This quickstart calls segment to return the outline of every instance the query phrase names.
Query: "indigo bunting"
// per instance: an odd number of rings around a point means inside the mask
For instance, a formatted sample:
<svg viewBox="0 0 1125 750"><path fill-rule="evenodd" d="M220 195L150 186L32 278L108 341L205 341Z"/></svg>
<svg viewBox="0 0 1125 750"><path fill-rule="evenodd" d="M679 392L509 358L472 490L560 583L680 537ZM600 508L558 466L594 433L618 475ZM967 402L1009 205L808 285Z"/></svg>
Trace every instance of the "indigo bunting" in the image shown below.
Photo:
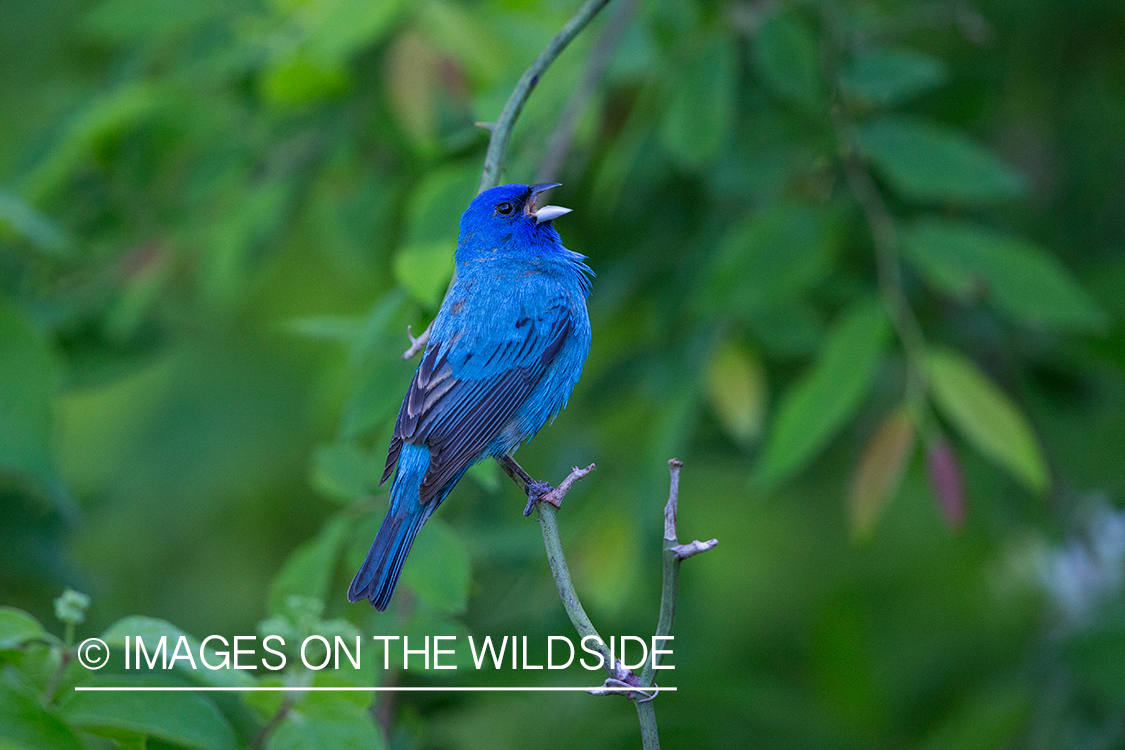
<svg viewBox="0 0 1125 750"><path fill-rule="evenodd" d="M390 506L368 554L348 589L349 602L367 599L381 612L388 606L407 555L419 530L470 467L487 458L505 456L532 437L567 404L590 349L591 331L586 305L593 273L582 256L564 247L552 221L570 210L555 206L536 207L537 196L558 183L534 185L508 184L478 194L461 217L456 258L457 278L432 325L430 339L401 407L390 444L382 483L397 469L390 493Z"/></svg>

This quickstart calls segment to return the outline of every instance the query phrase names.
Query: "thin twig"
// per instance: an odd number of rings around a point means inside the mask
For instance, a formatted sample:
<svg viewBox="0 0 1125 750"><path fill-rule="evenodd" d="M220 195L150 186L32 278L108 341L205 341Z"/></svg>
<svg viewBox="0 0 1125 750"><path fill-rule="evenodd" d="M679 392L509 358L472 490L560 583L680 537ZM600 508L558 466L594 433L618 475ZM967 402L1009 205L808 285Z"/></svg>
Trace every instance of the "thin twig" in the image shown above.
<svg viewBox="0 0 1125 750"><path fill-rule="evenodd" d="M926 344L922 328L906 296L902 275L899 238L896 223L858 148L854 124L839 91L834 91L836 100L829 109L830 122L849 190L862 211L869 228L876 256L877 280L881 299L904 350L907 362L906 397L909 402L919 402L924 395L927 385L925 371ZM827 80L837 80L837 46L843 33L832 9L825 6L822 10L826 25L834 31L830 43L824 45L823 58Z"/></svg>
<svg viewBox="0 0 1125 750"><path fill-rule="evenodd" d="M430 337L432 325L432 320L420 336L413 337L411 327L408 323L407 330L407 335L411 343L406 351L402 355L402 360L408 360L423 351L428 343Z"/></svg>
<svg viewBox="0 0 1125 750"><path fill-rule="evenodd" d="M658 729L653 700L649 699L639 699L634 701L641 730L642 744L643 750L659 750L660 745L659 740Z"/></svg>
<svg viewBox="0 0 1125 750"><path fill-rule="evenodd" d="M561 508L562 500L576 482L584 478L597 467L592 463L582 469L574 467L572 471L557 488L552 489L540 497L539 501L551 504L557 508Z"/></svg>
<svg viewBox="0 0 1125 750"><path fill-rule="evenodd" d="M478 194L498 185L514 125L532 91L548 68L565 48L588 24L610 0L587 0L525 71L515 86L495 123L476 123L491 133L483 167ZM432 329L432 321L418 337L410 337L411 345L401 356L405 361L426 349ZM449 286L450 290L457 279L455 270Z"/></svg>
<svg viewBox="0 0 1125 750"><path fill-rule="evenodd" d="M678 505L680 471L683 465L678 459L672 459L668 462L670 474L670 487L669 496L664 513L665 522L662 559L663 565L662 590L660 611L655 636L660 639L670 637L673 627L678 592L679 570L681 562L691 556L713 549L718 543L717 539L701 542L697 540L685 545L679 545L676 524ZM654 654L646 664L641 676L641 686L646 687L653 685L655 673L662 659Z"/></svg>
<svg viewBox="0 0 1125 750"><path fill-rule="evenodd" d="M862 162L854 153L850 134L851 128L845 116L837 114L833 118L837 136L841 143L843 165L850 191L862 210L870 230L876 257L877 277L880 296L907 357L907 398L912 401L921 396L926 387L924 364L926 349L924 334L904 291L902 277L898 235L894 220L870 174Z"/></svg>
<svg viewBox="0 0 1125 750"><path fill-rule="evenodd" d="M285 719L295 704L295 699L291 696L286 696L275 713L268 721L254 738L250 745L250 750L259 750L264 747L267 740L270 736Z"/></svg>
<svg viewBox="0 0 1125 750"><path fill-rule="evenodd" d="M534 182L540 183L554 181L567 157L574 139L580 118L586 109L632 19L638 0L620 0L591 53L581 79L571 95L550 138L546 154L541 162Z"/></svg>
<svg viewBox="0 0 1125 750"><path fill-rule="evenodd" d="M59 686L69 664L73 658L73 651L69 648L63 648L61 652L59 665L52 675L46 687L42 696L43 703L48 704L53 702Z"/></svg>
<svg viewBox="0 0 1125 750"><path fill-rule="evenodd" d="M564 608L575 629L583 639L591 635L595 641L592 645L603 658L603 665L610 677L632 685L639 685L636 675L625 668L620 660L614 660L606 641L599 634L585 611L574 586L562 547L558 521L559 507L552 503L541 502L537 505L549 566ZM571 487L579 478L575 476L585 470L575 470L567 479L575 478L570 483ZM565 479L560 488L567 484ZM581 476L585 476L590 472L586 471ZM562 496L556 498L561 501Z"/></svg>
<svg viewBox="0 0 1125 750"><path fill-rule="evenodd" d="M665 518L662 563L663 569L661 604L654 641L654 650L657 639L670 639L673 626L678 594L679 570L681 562L688 557L710 550L718 544L717 538L706 542L694 541L686 545L678 545L677 521L680 471L683 465L681 461L673 458L668 462L670 474L670 490L664 513ZM645 750L655 750L659 748L655 711L651 699L635 701L642 734L642 742ZM646 688L654 685L655 671L660 665L662 655L654 653L646 663L640 679L641 686Z"/></svg>
<svg viewBox="0 0 1125 750"><path fill-rule="evenodd" d="M718 544L718 540L714 538L705 542L695 540L688 544L680 545L676 545L670 548L681 561L698 554L711 550Z"/></svg>
<svg viewBox="0 0 1125 750"><path fill-rule="evenodd" d="M579 10L551 41L524 73L511 93L494 126L486 155L479 192L492 188L499 184L504 160L514 124L532 91L541 77L562 51L610 0L587 0Z"/></svg>

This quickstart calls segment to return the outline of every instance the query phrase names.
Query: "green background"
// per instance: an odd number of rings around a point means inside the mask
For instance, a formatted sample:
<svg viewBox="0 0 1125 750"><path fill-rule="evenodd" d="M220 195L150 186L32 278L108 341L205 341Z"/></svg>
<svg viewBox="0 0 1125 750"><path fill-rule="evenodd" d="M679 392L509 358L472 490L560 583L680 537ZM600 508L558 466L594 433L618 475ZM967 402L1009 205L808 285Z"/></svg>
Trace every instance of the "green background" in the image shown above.
<svg viewBox="0 0 1125 750"><path fill-rule="evenodd" d="M1113 509L1125 494L1125 8L1118 0L934 2L613 2L542 77L515 129L504 180L530 183L606 28L627 25L580 116L551 201L576 209L556 226L594 269L592 354L567 410L518 455L532 475L557 483L574 465L599 465L568 497L559 518L577 589L601 633L648 635L656 625L667 458L682 458L680 539L718 537L717 549L683 564L673 663L655 707L666 747L841 748L1109 748L1125 746L1125 515ZM394 416L414 367L399 355L435 313L451 271L457 218L476 191L488 134L472 123L494 119L522 71L577 8L576 1L328 0L6 0L0 6L0 605L0 621L0 747L246 748L280 707L279 696L73 694L75 683L138 680L119 669L58 668L64 631L51 603L68 586L93 599L76 638L113 634L385 633L572 636L551 580L537 523L520 515L525 500L492 463L470 472L422 534L388 613L346 603L345 590L386 508L378 481ZM267 736L265 747L640 747L635 711L624 700L580 694L402 694L373 708L363 693L302 697ZM318 675L318 684L584 684L601 674L461 670ZM162 673L164 684L260 679L305 684L312 677L295 669L252 677Z"/></svg>

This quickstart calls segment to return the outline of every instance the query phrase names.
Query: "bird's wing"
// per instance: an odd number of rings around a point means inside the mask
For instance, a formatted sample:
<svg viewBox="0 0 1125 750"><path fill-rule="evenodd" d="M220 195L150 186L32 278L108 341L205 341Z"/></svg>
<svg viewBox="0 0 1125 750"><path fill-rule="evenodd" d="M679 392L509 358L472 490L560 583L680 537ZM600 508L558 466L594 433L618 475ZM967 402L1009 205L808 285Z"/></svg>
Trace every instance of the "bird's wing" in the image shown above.
<svg viewBox="0 0 1125 750"><path fill-rule="evenodd" d="M548 309L536 317L521 318L503 339L467 345L463 338L456 347L447 342L430 342L401 407L396 423L382 482L390 477L404 443L426 445L431 453L430 466L420 486L420 500L424 503L486 449L522 405L560 351L573 330L569 312L560 305ZM454 362L459 376L454 376Z"/></svg>

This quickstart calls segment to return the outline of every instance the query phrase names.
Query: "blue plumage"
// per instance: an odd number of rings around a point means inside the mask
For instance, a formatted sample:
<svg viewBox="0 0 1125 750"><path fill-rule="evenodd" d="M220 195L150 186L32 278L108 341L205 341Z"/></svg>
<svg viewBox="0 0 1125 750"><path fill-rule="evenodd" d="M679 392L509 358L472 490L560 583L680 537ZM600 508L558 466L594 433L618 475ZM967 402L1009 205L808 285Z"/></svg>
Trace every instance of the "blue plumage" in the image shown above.
<svg viewBox="0 0 1125 750"><path fill-rule="evenodd" d="M536 433L565 406L589 353L591 333L586 306L592 272L584 263L584 256L564 248L551 220L566 211L552 206L536 207L536 195L555 184L530 186L510 183L478 194L461 217L457 254L457 278L432 326L430 340L402 405L390 445L383 482L397 469L391 491L390 507L368 555L348 590L349 601L368 599L380 612L388 605L409 549L418 531L472 464L513 451Z"/></svg>

